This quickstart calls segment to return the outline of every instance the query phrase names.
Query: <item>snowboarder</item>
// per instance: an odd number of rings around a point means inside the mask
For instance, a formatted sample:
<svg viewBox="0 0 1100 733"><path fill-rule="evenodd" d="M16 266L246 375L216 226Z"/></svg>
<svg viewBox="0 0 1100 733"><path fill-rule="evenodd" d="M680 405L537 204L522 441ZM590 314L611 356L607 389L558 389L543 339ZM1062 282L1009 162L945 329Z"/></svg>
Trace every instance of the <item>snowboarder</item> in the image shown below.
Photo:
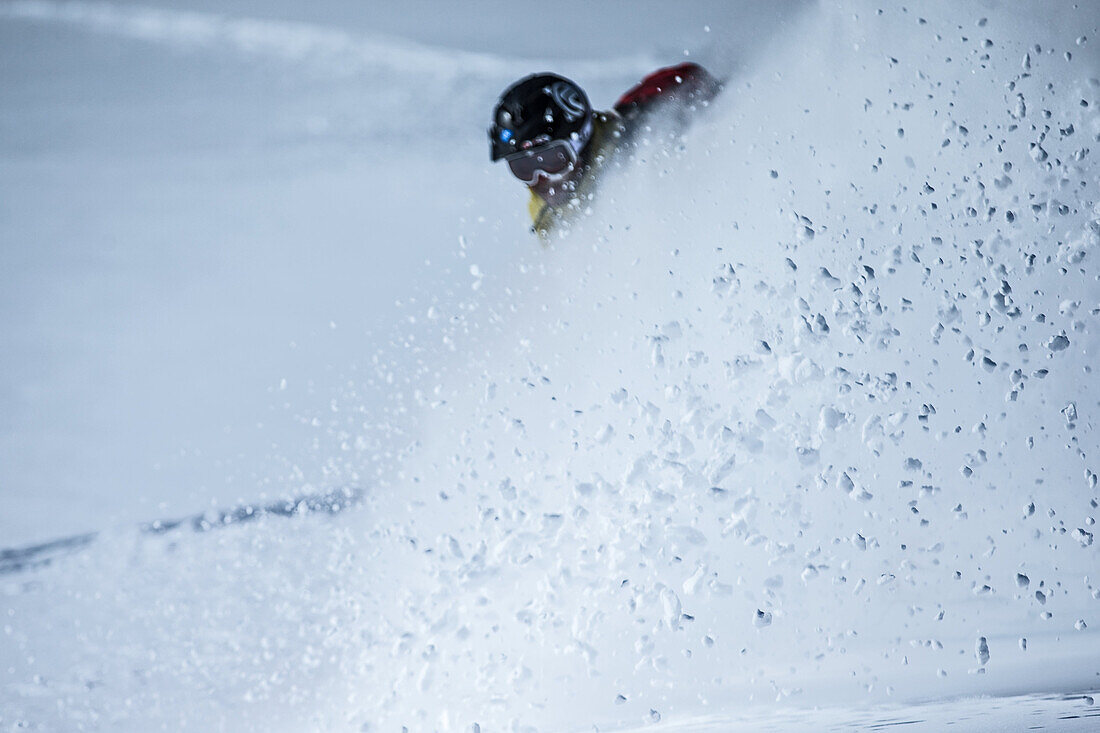
<svg viewBox="0 0 1100 733"><path fill-rule="evenodd" d="M613 152L628 142L644 117L658 108L671 109L681 126L697 106L706 105L722 87L705 69L694 63L685 63L654 72L623 94L610 111L593 111L585 92L569 79L550 73L530 75L514 83L503 92L495 108L489 133L492 161L505 160L514 176L527 185L531 193L529 208L535 232L545 239L553 229L567 222L581 210L581 202L587 200L593 191L598 174Z"/></svg>

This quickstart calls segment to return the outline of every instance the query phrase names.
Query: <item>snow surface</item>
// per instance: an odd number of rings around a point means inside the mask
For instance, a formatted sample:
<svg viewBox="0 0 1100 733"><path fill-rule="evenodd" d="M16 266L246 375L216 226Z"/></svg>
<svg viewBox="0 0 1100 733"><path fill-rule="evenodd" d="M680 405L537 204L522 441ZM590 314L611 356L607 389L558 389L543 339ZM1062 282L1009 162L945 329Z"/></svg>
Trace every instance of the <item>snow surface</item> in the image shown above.
<svg viewBox="0 0 1100 733"><path fill-rule="evenodd" d="M17 547L99 529L96 540L50 563L0 575L0 727L51 730L699 730L921 727L1088 729L1098 714L1097 509L1100 173L1100 11L1088 4L833 4L776 11L703 3L669 20L653 2L617 21L624 6L561 5L580 28L571 50L528 33L530 13L501 2L453 18L425 2L365 11L338 4L313 10L261 3L140 5L30 0L0 4L0 206L3 354L0 546ZM608 177L580 224L542 248L526 233L522 191L486 159L482 128L496 93L517 74L549 66L576 77L604 105L650 67L681 59L686 51L728 79L728 90L681 141L655 123L638 152ZM363 500L345 511L271 515L216 531L138 531L137 522L256 502L346 488Z"/></svg>

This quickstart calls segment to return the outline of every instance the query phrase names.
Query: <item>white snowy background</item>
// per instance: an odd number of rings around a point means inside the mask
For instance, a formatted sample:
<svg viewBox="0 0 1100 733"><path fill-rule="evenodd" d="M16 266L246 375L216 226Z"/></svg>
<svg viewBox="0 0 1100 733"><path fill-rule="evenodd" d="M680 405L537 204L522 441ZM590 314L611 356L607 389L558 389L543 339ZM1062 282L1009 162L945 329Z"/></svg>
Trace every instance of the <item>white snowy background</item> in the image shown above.
<svg viewBox="0 0 1100 733"><path fill-rule="evenodd" d="M1089 3L592 3L325 3L4 1L0 17L0 549L0 728L43 730L693 730L842 728L885 725L1090 729L1100 668L1097 506L1100 315L1100 9ZM553 69L577 79L602 108L650 69L689 58L727 79L727 90L681 141L655 123L635 155L611 172L579 226L542 248L527 231L524 190L488 160L484 126L499 90L526 72ZM266 517L209 531L143 532L140 524L340 491L363 500L345 511ZM71 553L29 553L29 546L95 531L95 540Z"/></svg>

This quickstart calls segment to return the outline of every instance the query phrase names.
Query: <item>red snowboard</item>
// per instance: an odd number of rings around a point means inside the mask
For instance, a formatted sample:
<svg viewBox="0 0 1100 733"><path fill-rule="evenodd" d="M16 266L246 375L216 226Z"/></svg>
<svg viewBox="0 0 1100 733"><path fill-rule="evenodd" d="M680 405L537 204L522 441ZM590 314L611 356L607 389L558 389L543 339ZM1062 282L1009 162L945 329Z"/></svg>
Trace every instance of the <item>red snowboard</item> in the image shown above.
<svg viewBox="0 0 1100 733"><path fill-rule="evenodd" d="M690 108L713 99L721 89L721 83L702 67L692 62L687 62L678 65L660 69L648 75L638 84L623 94L613 107L626 121L666 103L676 103L686 108Z"/></svg>

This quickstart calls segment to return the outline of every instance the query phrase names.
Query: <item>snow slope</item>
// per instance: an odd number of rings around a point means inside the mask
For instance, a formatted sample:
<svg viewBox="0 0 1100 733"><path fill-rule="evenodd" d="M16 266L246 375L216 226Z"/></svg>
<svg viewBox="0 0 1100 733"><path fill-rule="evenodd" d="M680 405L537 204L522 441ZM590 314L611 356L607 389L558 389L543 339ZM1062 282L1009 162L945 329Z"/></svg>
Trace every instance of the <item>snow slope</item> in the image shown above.
<svg viewBox="0 0 1100 733"><path fill-rule="evenodd" d="M380 229L362 222L364 268L395 254L394 233L431 264L399 288L383 275L390 326L339 344L317 335L296 370L303 381L331 372L293 407L264 412L281 436L273 455L252 461L250 486L291 495L306 487L363 486L363 506L332 515L264 518L217 532L148 534L117 527L74 556L2 579L8 615L0 648L0 723L45 729L408 730L811 729L904 724L1088 728L1098 681L1096 554L1099 271L1097 11L1067 4L893 7L830 3L791 17L736 66L736 12L718 16L694 53L730 78L727 92L683 140L668 141L658 121L639 150L610 175L581 223L542 249L523 230L520 193L478 154L484 110L519 62L470 51L445 67L446 50L392 42L424 63L403 67L461 128L469 115L471 156L456 165L462 187L424 186L448 144L414 145L392 115L351 115L356 103L401 106L405 91L374 72L373 40L330 29L280 36L300 26L116 6L25 3L5 7L4 31L21 22L46 33L97 30L159 43L213 44L267 59L304 59L312 84L283 81L279 99L340 110L307 146L263 142L247 162L277 184L280 166L305 159L324 191L287 172L308 213L383 179L366 212L396 217ZM282 195L259 200L287 260L256 278L260 289L335 282L346 266L347 211L300 235L279 235ZM661 49L614 44L615 58L561 65L603 101L628 84ZM303 333L353 302L323 287L293 302L323 305L267 311L262 298L245 325L292 318ZM305 241L336 253L320 277L300 277L294 254ZM230 180L217 192L246 201L261 184ZM260 242L238 254L241 268L262 260ZM285 130L306 124L305 111L287 113ZM358 145L383 157L348 163ZM230 267L207 275L224 286L237 270ZM206 219L215 237L234 219ZM14 383L32 366L15 362Z"/></svg>

